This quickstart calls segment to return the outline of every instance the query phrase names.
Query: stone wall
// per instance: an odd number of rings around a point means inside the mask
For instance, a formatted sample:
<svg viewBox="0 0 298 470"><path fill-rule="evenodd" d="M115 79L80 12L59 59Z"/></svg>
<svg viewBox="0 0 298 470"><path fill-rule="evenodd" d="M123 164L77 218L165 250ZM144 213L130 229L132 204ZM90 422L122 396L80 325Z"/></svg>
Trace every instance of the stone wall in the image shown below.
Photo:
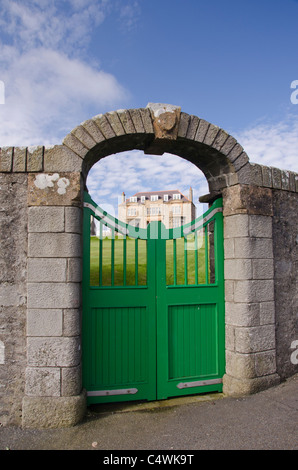
<svg viewBox="0 0 298 470"><path fill-rule="evenodd" d="M113 153L136 148L148 153L170 152L187 159L204 171L211 193L205 199L210 202L219 195L223 196L225 263L226 329L226 373L224 377L224 390L229 395L255 392L272 385L297 372L297 366L291 362L291 344L298 340L297 301L297 254L298 174L251 163L241 146L223 130L195 116L190 116L173 107L158 105L136 110L124 110L97 116L77 127L65 138L63 144L52 147L4 148L0 151L0 373L0 425L19 424L28 427L52 427L73 425L82 419L85 411L85 397L81 381L81 319L82 233L83 191L88 170L98 159Z"/></svg>
<svg viewBox="0 0 298 470"><path fill-rule="evenodd" d="M2 346L2 351L0 363L0 425L13 424L19 424L22 416L22 398L24 394L25 384L26 350L27 271L27 174L9 173L10 174L0 173L0 295L0 339Z"/></svg>
<svg viewBox="0 0 298 470"><path fill-rule="evenodd" d="M277 190L273 192L273 238L275 294L276 326L277 370L282 379L283 379L297 372L297 366L290 361L289 358L293 351L291 348L292 343L298 340L298 227L297 217L298 215L298 194L285 191L279 191Z"/></svg>

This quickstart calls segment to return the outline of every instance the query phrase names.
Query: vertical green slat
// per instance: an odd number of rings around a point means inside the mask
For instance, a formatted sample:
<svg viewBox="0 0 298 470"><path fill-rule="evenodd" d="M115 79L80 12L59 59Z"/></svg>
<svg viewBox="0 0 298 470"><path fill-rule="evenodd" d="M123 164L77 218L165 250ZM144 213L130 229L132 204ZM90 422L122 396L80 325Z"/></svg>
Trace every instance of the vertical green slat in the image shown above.
<svg viewBox="0 0 298 470"><path fill-rule="evenodd" d="M174 280L173 285L177 286L177 256L176 243L176 239L173 239L173 278Z"/></svg>
<svg viewBox="0 0 298 470"><path fill-rule="evenodd" d="M198 251L197 234L197 230L195 233L195 284L198 285Z"/></svg>
<svg viewBox="0 0 298 470"><path fill-rule="evenodd" d="M184 237L184 284L187 285L188 283L188 278L187 261L187 239L188 238Z"/></svg>
<svg viewBox="0 0 298 470"><path fill-rule="evenodd" d="M103 255L102 242L102 234L103 230L102 227L102 223L100 220L100 224L99 249L99 256L100 260L99 267L99 286L102 286L102 272L103 258L102 253Z"/></svg>
<svg viewBox="0 0 298 470"><path fill-rule="evenodd" d="M138 283L138 240L136 237L135 242L135 284L137 287Z"/></svg>
<svg viewBox="0 0 298 470"><path fill-rule="evenodd" d="M123 286L126 286L126 261L127 263L126 254L126 248L127 238L128 237L124 236L123 241Z"/></svg>
<svg viewBox="0 0 298 470"><path fill-rule="evenodd" d="M206 284L209 284L209 261L208 244L209 240L208 239L208 225L206 225L205 228L205 280Z"/></svg>
<svg viewBox="0 0 298 470"><path fill-rule="evenodd" d="M115 254L115 231L116 230L112 229L111 250L111 286L114 286L114 272Z"/></svg>

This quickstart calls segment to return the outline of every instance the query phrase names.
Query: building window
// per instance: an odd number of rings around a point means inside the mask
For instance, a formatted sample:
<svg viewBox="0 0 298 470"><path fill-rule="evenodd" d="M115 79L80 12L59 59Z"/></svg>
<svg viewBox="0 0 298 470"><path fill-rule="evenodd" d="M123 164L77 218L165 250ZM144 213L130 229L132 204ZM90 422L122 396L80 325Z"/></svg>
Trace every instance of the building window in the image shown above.
<svg viewBox="0 0 298 470"><path fill-rule="evenodd" d="M173 214L181 214L181 206L173 206Z"/></svg>
<svg viewBox="0 0 298 470"><path fill-rule="evenodd" d="M185 218L183 217L177 217L173 218L173 228L175 228L179 227L185 223Z"/></svg>
<svg viewBox="0 0 298 470"><path fill-rule="evenodd" d="M173 199L176 200L180 199L180 195L181 197L180 193L175 193L177 194L173 194Z"/></svg>
<svg viewBox="0 0 298 470"><path fill-rule="evenodd" d="M141 196L141 202L144 203L145 201L145 196Z"/></svg>
<svg viewBox="0 0 298 470"><path fill-rule="evenodd" d="M164 201L168 201L168 194L165 194L164 197Z"/></svg>
<svg viewBox="0 0 298 470"><path fill-rule="evenodd" d="M130 216L136 216L137 214L136 208L129 208L127 211L127 215Z"/></svg>
<svg viewBox="0 0 298 470"><path fill-rule="evenodd" d="M153 207L147 208L147 215L160 215L161 213L161 208L157 206L155 206Z"/></svg>
<svg viewBox="0 0 298 470"><path fill-rule="evenodd" d="M158 195L152 195L151 197L151 201L157 201L158 199Z"/></svg>
<svg viewBox="0 0 298 470"><path fill-rule="evenodd" d="M130 202L137 202L137 197L133 196L134 197L130 197Z"/></svg>

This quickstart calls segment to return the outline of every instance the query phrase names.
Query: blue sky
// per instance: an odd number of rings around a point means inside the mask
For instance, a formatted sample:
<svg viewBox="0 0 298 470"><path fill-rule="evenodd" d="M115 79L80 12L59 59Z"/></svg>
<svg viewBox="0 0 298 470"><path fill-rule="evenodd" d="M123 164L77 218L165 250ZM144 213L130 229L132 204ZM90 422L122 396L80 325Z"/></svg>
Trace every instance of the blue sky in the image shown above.
<svg viewBox="0 0 298 470"><path fill-rule="evenodd" d="M118 109L145 107L149 101L180 105L183 111L196 115L223 128L239 140L251 161L290 170L298 171L298 104L291 83L298 79L298 0L292 0L76 0L0 0L0 81L5 85L5 102L0 100L0 146L23 146L60 144L66 134L83 121L97 114ZM119 156L107 157L93 167L88 178L89 189L96 202L116 207L118 197L123 190L129 195L139 190L179 189L183 192L193 185L196 199L208 189L200 171L177 157L146 157L138 151Z"/></svg>

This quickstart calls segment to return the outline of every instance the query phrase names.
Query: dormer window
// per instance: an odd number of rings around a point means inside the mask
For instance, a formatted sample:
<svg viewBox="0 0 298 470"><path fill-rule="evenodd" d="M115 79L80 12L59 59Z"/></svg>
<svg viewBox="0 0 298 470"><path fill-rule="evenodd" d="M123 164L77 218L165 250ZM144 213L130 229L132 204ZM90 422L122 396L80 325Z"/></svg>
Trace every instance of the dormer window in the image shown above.
<svg viewBox="0 0 298 470"><path fill-rule="evenodd" d="M180 195L181 197L180 193L175 193L177 194L173 194L173 199L176 200L180 199Z"/></svg>
<svg viewBox="0 0 298 470"><path fill-rule="evenodd" d="M131 197L130 198L130 202L137 202L137 197L133 196Z"/></svg>
<svg viewBox="0 0 298 470"><path fill-rule="evenodd" d="M164 201L168 201L168 194L165 194L164 197Z"/></svg>
<svg viewBox="0 0 298 470"><path fill-rule="evenodd" d="M145 201L145 196L141 196L141 203L144 203Z"/></svg>
<svg viewBox="0 0 298 470"><path fill-rule="evenodd" d="M157 201L158 199L158 195L151 195L151 201Z"/></svg>

